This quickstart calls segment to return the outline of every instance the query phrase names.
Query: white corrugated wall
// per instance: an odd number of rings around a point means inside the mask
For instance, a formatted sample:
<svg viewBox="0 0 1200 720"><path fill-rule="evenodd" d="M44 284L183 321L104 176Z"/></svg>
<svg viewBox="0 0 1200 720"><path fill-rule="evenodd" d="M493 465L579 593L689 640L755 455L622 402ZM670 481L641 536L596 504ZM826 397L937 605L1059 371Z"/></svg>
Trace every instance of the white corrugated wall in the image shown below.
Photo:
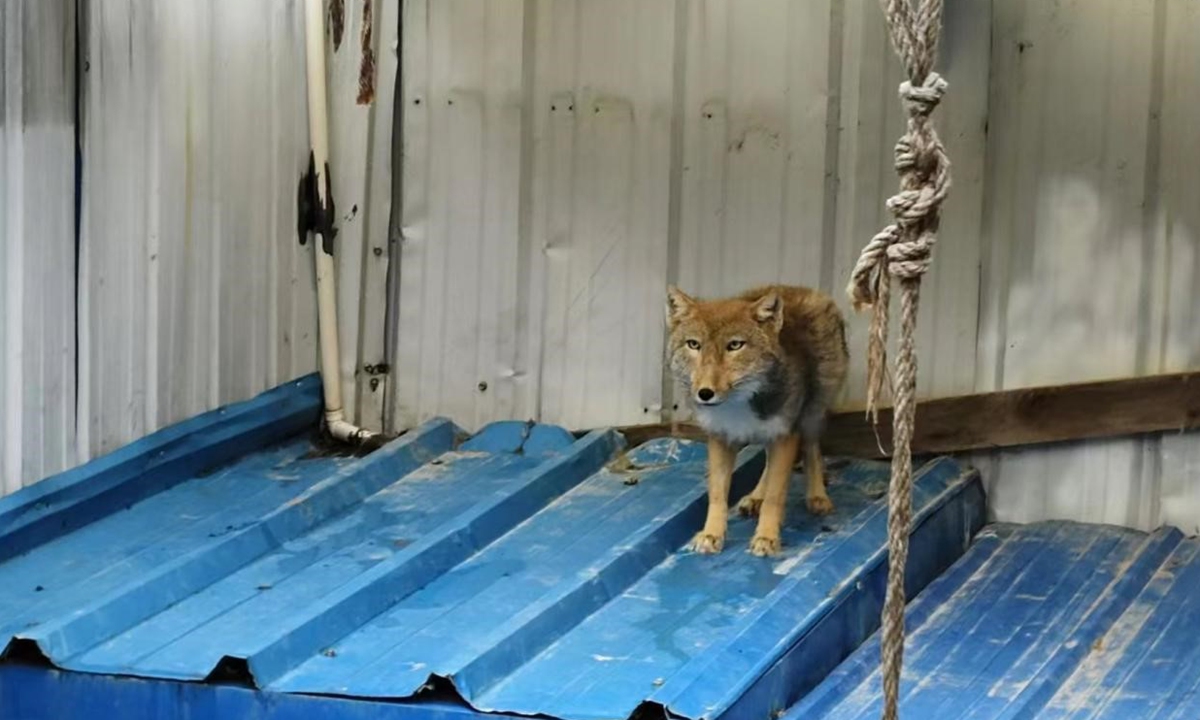
<svg viewBox="0 0 1200 720"><path fill-rule="evenodd" d="M534 417L575 426L657 421L672 414L674 392L662 375L662 294L669 281L708 296L775 280L818 285L839 297L861 245L888 219L882 201L896 188L890 151L904 124L895 91L900 78L875 0L408 0L404 16L402 251L395 317L394 419L403 426L440 412L472 426L501 417ZM1200 143L1194 129L1200 122L1200 10L1192 0L953 0L947 3L942 65L952 89L936 117L956 170L933 271L925 280L920 319L920 392L923 397L1200 368ZM1200 523L1200 441L1194 433L981 455L997 516L1017 521L1052 516L1150 526L1166 521L1194 530ZM853 321L854 370L844 403L861 401L866 319Z"/></svg>
<svg viewBox="0 0 1200 720"><path fill-rule="evenodd" d="M662 302L668 281L700 294L732 293L755 283L784 280L840 289L862 243L884 222L883 196L894 188L890 150L901 121L894 91L900 77L885 42L878 9L871 0L763 1L753 3L622 0L542 0L491 2L406 2L402 278L399 287L396 413L407 424L439 411L475 424L498 417L533 416L574 426L658 421L675 404L662 376ZM960 0L950 15L946 53L955 94L940 118L959 172L955 203L948 213L937 268L928 280L921 325L922 393L944 395L973 389L988 68L989 2ZM853 342L864 340L863 324L856 324ZM864 394L855 381L847 400Z"/></svg>
<svg viewBox="0 0 1200 720"><path fill-rule="evenodd" d="M402 427L438 412L473 427L495 418L534 417L575 426L655 421L673 414L674 390L662 377L661 297L668 281L702 294L729 293L755 282L784 279L840 292L861 244L887 219L882 202L895 186L890 150L903 124L895 90L900 77L873 0L373 0L379 78L374 106L355 106L362 1L346 0L346 39L331 59L334 181L341 223L339 270L344 380L358 420ZM294 187L307 155L299 2L92 0L81 20L85 205L79 273L79 424L75 427L71 78L73 1L4 3L2 221L3 405L19 411L0 436L6 490L218 403L236 400L316 367L311 251L294 240ZM955 164L956 182L922 303L920 393L925 397L1200 367L1200 202L1200 73L1200 9L1191 0L951 0L941 64L953 87L937 118ZM1195 434L979 454L997 516L1018 521L1051 516L1134 524L1200 526L1200 444ZM402 5L404 86L399 105L404 144L395 230L390 227L392 91ZM391 373L366 374L383 360L388 257L394 257ZM865 320L856 320L852 340L856 366L844 403L860 401Z"/></svg>
<svg viewBox="0 0 1200 720"><path fill-rule="evenodd" d="M84 72L84 200L81 260L80 443L87 453L101 453L191 414L247 397L316 368L315 285L311 245L299 246L296 229L296 184L308 161L308 140L302 2L96 0L85 19L87 65ZM371 107L356 107L361 2L349 1L344 42L330 61L331 133L334 194L339 216L337 245L343 380L350 415L378 428L382 418L356 414L355 366L364 350L371 365L382 362L385 256L364 251L368 229L385 250L390 188L388 163L370 161L390 151L390 130L394 55L385 43L393 42L398 3L376 3L374 45L382 66L379 98ZM359 336L365 313L376 328L375 350ZM377 107L386 118L372 127Z"/></svg>
<svg viewBox="0 0 1200 720"><path fill-rule="evenodd" d="M83 215L81 244L80 443L90 454L104 453L171 422L257 392L316 368L315 297L311 253L295 243L295 182L306 163L307 132L301 2L273 3L104 0L91 3L84 19L83 115Z"/></svg>
<svg viewBox="0 0 1200 720"><path fill-rule="evenodd" d="M78 20L81 48L82 211L76 300L75 181L75 0L6 0L0 7L3 112L0 116L0 324L1 472L6 493L169 424L317 369L313 246L298 246L296 231L296 184L308 161L308 136L302 1L89 0ZM401 0L370 0L374 23L369 45L377 59L375 103L357 105L364 0L345 0L345 36L329 57L331 156L339 232L337 246L343 384L350 417L370 427L381 427L387 375L371 376L358 369L383 364L391 196L391 126ZM78 404L76 400L76 307L78 311Z"/></svg>
<svg viewBox="0 0 1200 720"><path fill-rule="evenodd" d="M73 464L75 459L75 265L74 0L6 0L0 4L0 496Z"/></svg>
<svg viewBox="0 0 1200 720"><path fill-rule="evenodd" d="M983 262L977 386L985 390L1200 369L1200 104L1200 5L1191 0L1116 0L1101 2L1054 2L998 0L994 3L986 216L980 238ZM980 461L990 481L992 507L1000 517L1020 520L1064 516L1143 527L1169 523L1200 533L1200 435L1169 433L1148 438L1085 443L998 453Z"/></svg>

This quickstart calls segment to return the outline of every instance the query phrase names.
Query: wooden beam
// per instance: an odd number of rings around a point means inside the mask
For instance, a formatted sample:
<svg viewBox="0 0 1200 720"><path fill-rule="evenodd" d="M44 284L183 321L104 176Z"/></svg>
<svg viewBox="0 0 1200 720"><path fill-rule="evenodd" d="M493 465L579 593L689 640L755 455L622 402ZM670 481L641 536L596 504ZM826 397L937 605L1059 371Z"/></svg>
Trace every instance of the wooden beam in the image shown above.
<svg viewBox="0 0 1200 720"><path fill-rule="evenodd" d="M942 454L969 451L1200 428L1200 372L1186 373L1004 391L929 400L918 404L916 429L912 449L915 454ZM886 457L879 447L880 443L889 454L892 446L892 414L890 408L880 411L878 436L861 409L833 413L822 445L828 455L870 458ZM700 429L687 423L620 427L632 446L656 437L672 436L695 439L704 437Z"/></svg>

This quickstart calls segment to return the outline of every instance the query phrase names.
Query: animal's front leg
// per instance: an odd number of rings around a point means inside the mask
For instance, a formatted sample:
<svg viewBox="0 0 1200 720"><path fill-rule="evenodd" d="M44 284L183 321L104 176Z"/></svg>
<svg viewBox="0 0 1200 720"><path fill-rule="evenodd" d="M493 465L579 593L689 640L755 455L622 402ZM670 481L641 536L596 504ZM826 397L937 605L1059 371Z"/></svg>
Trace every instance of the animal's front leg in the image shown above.
<svg viewBox="0 0 1200 720"><path fill-rule="evenodd" d="M799 450L799 435L791 434L780 438L771 445L767 457L766 484L757 529L750 546L750 552L757 556L771 556L780 550L780 535L786 507L788 487L793 466Z"/></svg>
<svg viewBox="0 0 1200 720"><path fill-rule="evenodd" d="M695 551L706 554L719 553L723 548L727 528L728 514L728 496L737 449L716 436L710 436L708 443L708 508L706 521L703 530L695 536L691 546Z"/></svg>

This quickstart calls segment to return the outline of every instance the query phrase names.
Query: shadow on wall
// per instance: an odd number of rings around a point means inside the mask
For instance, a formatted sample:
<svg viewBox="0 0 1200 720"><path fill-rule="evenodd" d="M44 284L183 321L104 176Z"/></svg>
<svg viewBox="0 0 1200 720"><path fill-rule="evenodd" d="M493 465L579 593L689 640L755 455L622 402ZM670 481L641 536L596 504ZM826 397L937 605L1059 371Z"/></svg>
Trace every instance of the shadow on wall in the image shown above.
<svg viewBox="0 0 1200 720"><path fill-rule="evenodd" d="M1146 191L1152 206L1143 213L1139 198L1117 192L1101 193L1092 182L1061 175L1042 184L1031 234L1014 236L1007 251L1010 273L1005 307L981 325L980 348L994 347L1002 386L1008 388L1193 370L1200 367L1200 236L1200 204L1182 201L1174 187ZM1175 525L1187 532L1200 532L1200 432L1163 434L1141 438L1071 443L977 455L988 484L990 509L995 519L1020 522L1059 518L1127 525L1149 530L1163 524Z"/></svg>
<svg viewBox="0 0 1200 720"><path fill-rule="evenodd" d="M1163 208L1158 218L1143 224L1140 217L1120 224L1121 204L1129 205L1128 199L1104 199L1091 183L1075 178L1061 177L1047 181L1037 206L1035 237L1014 237L1009 249L1012 272L1009 283L1006 323L981 327L981 342L998 346L1004 387L1013 388L1185 370L1200 365L1200 317L1193 311L1200 299L1196 284L1200 279L1194 227L1200 227L1200 221L1189 223L1186 212L1200 213L1196 208ZM982 337L987 332L1004 339Z"/></svg>

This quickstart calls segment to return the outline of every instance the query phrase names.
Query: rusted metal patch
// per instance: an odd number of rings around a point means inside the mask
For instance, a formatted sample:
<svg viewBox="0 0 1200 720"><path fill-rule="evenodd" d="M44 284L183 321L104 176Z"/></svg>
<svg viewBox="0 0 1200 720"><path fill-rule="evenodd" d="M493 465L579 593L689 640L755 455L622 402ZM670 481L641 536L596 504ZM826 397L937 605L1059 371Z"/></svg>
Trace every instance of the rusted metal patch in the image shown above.
<svg viewBox="0 0 1200 720"><path fill-rule="evenodd" d="M363 0L362 15L362 22L360 36L361 59L359 77L359 89L357 99L357 105L368 105L373 102L375 95L376 58L373 46L373 0Z"/></svg>
<svg viewBox="0 0 1200 720"><path fill-rule="evenodd" d="M328 24L332 39L335 53L340 47L344 33L345 21L345 0L330 0L328 12Z"/></svg>

